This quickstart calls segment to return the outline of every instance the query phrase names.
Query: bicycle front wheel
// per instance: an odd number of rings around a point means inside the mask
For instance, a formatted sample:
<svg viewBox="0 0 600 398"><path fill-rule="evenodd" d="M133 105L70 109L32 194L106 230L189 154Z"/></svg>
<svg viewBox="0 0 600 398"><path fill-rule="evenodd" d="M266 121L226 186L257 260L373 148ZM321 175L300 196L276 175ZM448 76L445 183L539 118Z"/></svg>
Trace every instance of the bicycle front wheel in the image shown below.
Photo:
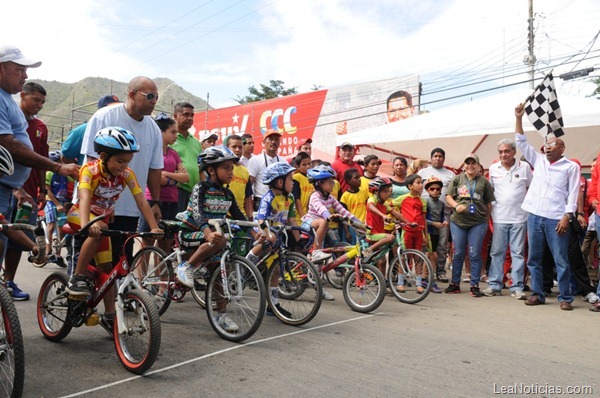
<svg viewBox="0 0 600 398"><path fill-rule="evenodd" d="M113 327L115 347L120 360L125 368L129 371L135 374L142 374L148 370L154 363L159 353L161 341L161 327L159 315L154 300L144 292L138 290L128 290L123 299L124 303L123 320L125 326L125 330L118 330L118 324L120 320L116 316Z"/></svg>
<svg viewBox="0 0 600 398"><path fill-rule="evenodd" d="M343 295L346 302L349 307L356 312L365 313L373 311L379 307L385 298L386 290L386 282L384 277L380 270L376 267L368 264L362 264L357 273L354 268L349 271L344 281Z"/></svg>
<svg viewBox="0 0 600 398"><path fill-rule="evenodd" d="M253 335L259 327L265 314L266 302L266 291L263 279L255 265L245 258L237 255L231 255L226 264L225 274L218 266L212 273L208 281L205 302L213 305L205 305L209 321L216 333L225 340L239 342L247 339ZM226 284L227 289L223 288Z"/></svg>
<svg viewBox="0 0 600 398"><path fill-rule="evenodd" d="M298 253L286 253L286 262L283 266L283 275L281 275L281 255L268 270L267 281L273 281L278 284L276 288L269 287L268 304L276 317L286 324L297 326L305 324L312 320L319 311L322 300L322 284L317 268L305 256Z"/></svg>
<svg viewBox="0 0 600 398"><path fill-rule="evenodd" d="M154 301L158 310L159 315L163 315L169 307L172 297L172 291L171 287L175 278L170 261L165 261L168 255L161 249L157 247L146 247L139 250L132 261L132 270L139 279L142 287Z"/></svg>
<svg viewBox="0 0 600 398"><path fill-rule="evenodd" d="M404 303L413 304L417 303L425 299L431 291L434 281L434 275L431 263L427 257L423 252L412 249L402 250L399 257L397 256L393 259L388 271L388 279L391 291L398 300Z"/></svg>
<svg viewBox="0 0 600 398"><path fill-rule="evenodd" d="M346 275L353 266L352 260L348 260L348 262L330 270L324 273L324 277L331 286L336 289L343 289L344 281ZM346 252L333 252L331 257L330 262L335 261L337 258L346 254ZM334 247L347 247L352 245L346 242L337 242Z"/></svg>
<svg viewBox="0 0 600 398"><path fill-rule="evenodd" d="M14 398L21 397L23 392L25 364L23 339L17 312L11 297L6 289L0 285L0 304L1 308L0 331L0 395Z"/></svg>
<svg viewBox="0 0 600 398"><path fill-rule="evenodd" d="M64 273L56 272L48 276L41 286L37 304L37 318L40 329L46 339L56 342L60 341L66 337L72 329L72 325L67 321L68 309L68 295L66 291L67 279Z"/></svg>

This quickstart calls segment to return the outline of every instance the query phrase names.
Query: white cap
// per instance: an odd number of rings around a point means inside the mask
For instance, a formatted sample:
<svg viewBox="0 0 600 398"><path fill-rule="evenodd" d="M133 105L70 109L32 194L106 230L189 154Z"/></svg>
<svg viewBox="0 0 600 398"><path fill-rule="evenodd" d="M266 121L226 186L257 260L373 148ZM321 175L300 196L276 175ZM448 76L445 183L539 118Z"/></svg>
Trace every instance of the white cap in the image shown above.
<svg viewBox="0 0 600 398"><path fill-rule="evenodd" d="M9 45L0 45L0 63L9 62L11 61L20 65L33 68L39 67L41 65L41 61L36 61L26 58L19 49L13 46Z"/></svg>
<svg viewBox="0 0 600 398"><path fill-rule="evenodd" d="M200 142L203 142L211 138L216 141L218 140L218 135L214 133L212 133L208 130L206 130L202 133L201 137Z"/></svg>

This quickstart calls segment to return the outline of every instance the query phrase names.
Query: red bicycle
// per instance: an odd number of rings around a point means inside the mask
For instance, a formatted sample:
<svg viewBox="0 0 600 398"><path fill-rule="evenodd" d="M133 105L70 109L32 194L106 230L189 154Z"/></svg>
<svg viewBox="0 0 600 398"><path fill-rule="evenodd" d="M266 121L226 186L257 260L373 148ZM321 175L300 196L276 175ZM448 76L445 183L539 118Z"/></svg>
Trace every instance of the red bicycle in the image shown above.
<svg viewBox="0 0 600 398"><path fill-rule="evenodd" d="M92 284L91 294L82 300L77 296L70 296L66 290L67 278L64 273L53 273L42 283L37 304L37 317L39 326L45 338L51 341L58 342L65 338L74 327L79 327L83 325L94 326L99 323L99 316L95 309L111 286L117 281L116 314L113 326L113 339L119 359L127 370L136 374L142 374L152 366L158 355L161 341L161 328L159 315L155 303L144 291L131 271L125 252L125 248L130 239L138 237L156 238L158 234L105 230L101 235L126 237L118 263L109 274L98 272L94 266L88 265L87 272ZM85 237L88 228L103 217L96 217L76 232L65 226L66 232Z"/></svg>

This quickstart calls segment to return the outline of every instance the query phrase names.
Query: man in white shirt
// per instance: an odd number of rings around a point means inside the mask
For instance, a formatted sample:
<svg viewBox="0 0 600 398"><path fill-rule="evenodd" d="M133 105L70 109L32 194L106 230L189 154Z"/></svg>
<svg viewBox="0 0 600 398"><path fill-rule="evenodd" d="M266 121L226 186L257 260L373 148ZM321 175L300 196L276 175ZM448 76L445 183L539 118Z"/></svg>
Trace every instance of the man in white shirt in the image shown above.
<svg viewBox="0 0 600 398"><path fill-rule="evenodd" d="M565 146L563 140L553 137L547 139L544 148L545 154L538 153L527 141L523 131L522 122L522 117L524 113L524 105L520 104L515 109L516 123L515 127L517 145L534 170L532 182L522 205L522 209L530 213L528 217L527 224L529 247L529 254L527 265L531 275L531 286L533 293L524 303L530 306L545 304L545 293L543 285L543 266L542 262L545 244L548 244L556 265L559 291L558 299L562 310L572 310L572 304L573 298L570 287L570 270L568 257L569 225L570 220L577 211L580 169L578 165L563 156Z"/></svg>
<svg viewBox="0 0 600 398"><path fill-rule="evenodd" d="M514 140L508 139L502 139L498 146L499 162L493 163L489 168L489 179L494 189L495 200L492 209L493 230L491 252L491 263L488 277L489 287L482 292L487 296L499 295L503 286L504 264L507 248L510 243L511 263L511 296L519 300L525 300L526 296L524 292L524 274L525 264L524 259L526 228L528 213L521 208L529 186L532 180L532 171L530 165L516 159L516 144Z"/></svg>
<svg viewBox="0 0 600 398"><path fill-rule="evenodd" d="M437 177L443 183L440 199L445 205L445 199L449 184L455 178L455 174L450 170L444 167L445 157L445 151L441 148L434 148L431 152L431 166L422 169L417 173L422 177L424 186L430 177ZM447 256L447 251L449 231L449 225L439 230L439 241L437 249L438 261L436 268L436 276L439 282L448 282L445 268ZM449 206L445 206L444 220L449 220L452 210ZM422 196L426 201L429 195L426 190L423 190Z"/></svg>
<svg viewBox="0 0 600 398"><path fill-rule="evenodd" d="M253 157L254 147L254 139L252 135L247 133L241 134L243 148L242 149L242 155L240 158L239 163L247 168L249 160Z"/></svg>
<svg viewBox="0 0 600 398"><path fill-rule="evenodd" d="M253 187L254 205L254 211L258 211L258 206L262 197L266 194L269 189L269 187L263 183L263 172L268 165L281 161L281 159L277 154L280 142L281 133L275 130L267 130L264 136L263 141L264 151L260 154L252 157L248 162L248 166L247 166Z"/></svg>

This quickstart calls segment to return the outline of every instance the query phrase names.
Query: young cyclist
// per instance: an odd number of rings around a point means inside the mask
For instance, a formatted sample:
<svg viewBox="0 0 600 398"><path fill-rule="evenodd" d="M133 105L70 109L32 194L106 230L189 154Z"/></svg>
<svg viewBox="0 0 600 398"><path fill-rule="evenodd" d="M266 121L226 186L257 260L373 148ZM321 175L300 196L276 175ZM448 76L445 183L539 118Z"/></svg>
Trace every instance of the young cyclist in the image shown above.
<svg viewBox="0 0 600 398"><path fill-rule="evenodd" d="M79 229L93 218L100 216L105 218L92 225L88 231L88 236L81 248L75 271L66 288L71 295L84 297L90 294L88 279L85 275L87 266L94 257L97 270L108 273L112 268L112 249L109 237L101 237L101 230L107 230L110 219L114 217L114 206L120 195L125 189L129 188L139 209L153 232L160 233L151 209L138 183L136 176L128 166L139 146L135 136L127 130L119 127L107 127L97 132L94 139L94 150L99 154L99 158L83 166L80 170L78 192L78 202L73 205L69 211L67 221L74 230ZM114 285L104 297L105 313L101 318L100 324L111 334L115 310Z"/></svg>
<svg viewBox="0 0 600 398"><path fill-rule="evenodd" d="M234 175L234 164L240 160L231 150L223 146L213 146L203 150L198 157L198 162L201 173L206 172L207 178L194 186L187 209L176 216L193 231L189 232L181 231L180 236L183 246L197 247L188 260L179 264L176 271L178 280L187 287L193 288L196 271L205 259L222 251L226 245L226 240L223 234L215 232L207 222L212 219L223 219L229 213L232 219L239 220L246 220L238 206L231 190L226 187L232 180ZM226 302L217 301L218 312L217 321L222 328L231 333L235 333L240 327L229 317L226 311ZM257 236L251 229L250 234Z"/></svg>
<svg viewBox="0 0 600 398"><path fill-rule="evenodd" d="M394 241L394 235L385 232L384 225L386 221L390 220L390 214L399 220L406 223L407 221L400 212L392 208L388 202L392 192L392 184L390 179L386 177L377 177L369 183L369 189L372 194L367 203L367 216L366 214L367 225L372 228L367 234L367 240L374 244L362 252L366 262L369 262L369 257L381 247ZM385 276L385 258L381 258L377 265L381 271Z"/></svg>
<svg viewBox="0 0 600 398"><path fill-rule="evenodd" d="M308 210L309 199L314 189L313 185L308 180L307 172L311 165L311 159L309 154L305 152L299 152L294 159L293 164L296 168L296 174L293 175L293 188L292 192L295 198L296 210L296 221L301 225L301 219Z"/></svg>
<svg viewBox="0 0 600 398"><path fill-rule="evenodd" d="M2 232L7 236L9 240L32 252L34 256L39 256L38 247L31 239L31 238L22 231L16 230L7 230ZM12 156L4 147L0 146L0 178L14 174L14 162ZM4 215L0 213L0 224L10 224L5 218ZM14 287L14 282L9 281L5 284L10 288ZM0 252L3 248L2 245L2 241L0 241ZM44 261L42 253L42 258L37 257L42 261Z"/></svg>
<svg viewBox="0 0 600 398"><path fill-rule="evenodd" d="M294 201L294 197L291 193L293 185L293 172L296 170L286 162L278 162L270 165L263 171L263 183L269 186L269 191L262 197L257 214L256 220L261 226L261 234L263 239L258 240L253 248L246 257L256 265L259 261L264 246L263 241L268 240L274 245L276 238L275 234L268 234L266 220L273 226L289 225L296 226L296 213ZM272 301L282 314L288 317L292 314L278 305L279 274L278 269L276 269L270 282L269 293L272 297ZM296 241L300 239L297 231L293 232ZM272 311L268 308L267 315L273 315Z"/></svg>

